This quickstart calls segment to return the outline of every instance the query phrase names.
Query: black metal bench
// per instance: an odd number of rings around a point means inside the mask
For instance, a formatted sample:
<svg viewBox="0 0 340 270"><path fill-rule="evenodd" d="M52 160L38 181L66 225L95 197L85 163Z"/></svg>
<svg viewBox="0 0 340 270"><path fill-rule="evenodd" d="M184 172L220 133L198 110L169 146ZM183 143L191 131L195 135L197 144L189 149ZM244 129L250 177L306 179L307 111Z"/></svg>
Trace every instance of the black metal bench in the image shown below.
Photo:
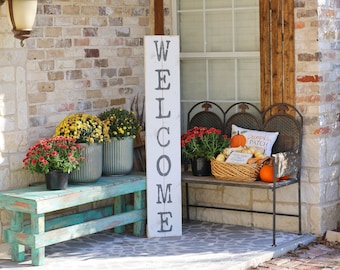
<svg viewBox="0 0 340 270"><path fill-rule="evenodd" d="M303 118L301 114L294 106L284 103L274 104L266 109L262 112L253 105L246 102L239 102L231 106L225 111L224 118L224 133L230 136L232 124L249 129L254 129L266 131L275 131L279 132L278 138L273 146L272 155L274 166L274 183L269 183L260 181L250 182L242 182L226 180L216 180L213 176L201 177L194 176L185 170L182 175L182 181L185 185L187 219L190 220L190 207L206 208L246 212L272 215L272 222L273 238L272 245L276 246L276 218L278 215L294 217L298 218L298 231L301 235L301 184L300 180L301 168L301 154L302 144ZM234 186L243 188L264 189L271 190L273 194L272 205L272 211L262 211L249 209L245 209L190 203L189 185L198 185L196 184L205 185ZM276 209L276 195L277 189L283 188L297 183L297 214L283 213L278 213ZM294 163L295 171L293 175L290 175L289 179L282 181L276 181L277 176L281 173L282 158L289 159ZM203 119L199 121L195 116L188 118L188 127L191 126L190 120L195 118L195 122L204 123ZM204 113L200 112L199 117L204 117ZM209 103L207 100L199 104ZM211 111L209 117L211 118Z"/></svg>

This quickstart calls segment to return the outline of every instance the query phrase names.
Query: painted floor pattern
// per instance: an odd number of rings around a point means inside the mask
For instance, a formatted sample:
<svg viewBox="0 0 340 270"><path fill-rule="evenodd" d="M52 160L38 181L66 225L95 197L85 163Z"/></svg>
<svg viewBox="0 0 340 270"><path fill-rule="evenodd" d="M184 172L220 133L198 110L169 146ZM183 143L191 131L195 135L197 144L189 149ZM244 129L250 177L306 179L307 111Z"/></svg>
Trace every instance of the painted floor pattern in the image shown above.
<svg viewBox="0 0 340 270"><path fill-rule="evenodd" d="M117 234L110 230L71 240L46 247L45 263L41 266L31 266L29 249L23 263L12 262L9 255L0 252L0 269L35 269L54 270L58 269L71 270L100 270L112 269L125 270L159 270L163 269L182 270L192 269L196 270L245 269L252 267L293 250L300 244L308 244L316 238L311 235L301 235L284 232L277 232L276 240L277 246L272 248L272 231L239 226L205 222L192 221L188 223L184 223L182 236L159 238L150 238L136 237L128 233L124 234Z"/></svg>

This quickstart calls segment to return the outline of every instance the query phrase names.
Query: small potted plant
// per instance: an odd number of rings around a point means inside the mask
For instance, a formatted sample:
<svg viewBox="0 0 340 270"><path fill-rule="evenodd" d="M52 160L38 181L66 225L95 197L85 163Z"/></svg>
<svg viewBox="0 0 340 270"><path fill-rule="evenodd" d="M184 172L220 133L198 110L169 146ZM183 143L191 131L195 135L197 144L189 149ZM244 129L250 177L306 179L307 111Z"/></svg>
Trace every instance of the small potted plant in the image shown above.
<svg viewBox="0 0 340 270"><path fill-rule="evenodd" d="M126 110L122 108L111 108L99 114L98 117L108 126L109 130L110 142L104 142L104 146L103 153L104 157L103 164L103 175L127 174L133 169L133 154L134 140L141 129L141 127L134 112Z"/></svg>
<svg viewBox="0 0 340 270"><path fill-rule="evenodd" d="M142 129L137 119L134 111L129 111L125 109L121 108L111 108L99 114L98 117L108 126L110 139L122 140L128 138L135 138L138 132Z"/></svg>
<svg viewBox="0 0 340 270"><path fill-rule="evenodd" d="M183 134L181 136L181 141L182 153L185 158L191 161L193 174L198 176L209 175L211 174L210 165L210 159L218 154L228 147L230 141L226 135L222 135L222 131L218 129L214 128L199 127L195 127L188 130Z"/></svg>
<svg viewBox="0 0 340 270"><path fill-rule="evenodd" d="M63 137L64 136L56 136L58 137L46 138L42 138L34 145L29 148L23 161L24 163L24 168L32 172L45 175L47 189L66 189L68 184L68 174L79 169L84 159L81 154L82 145L76 143L76 139Z"/></svg>
<svg viewBox="0 0 340 270"><path fill-rule="evenodd" d="M108 129L107 125L96 116L94 115L82 113L75 113L64 118L56 127L55 136L63 136L73 138L83 146L83 154L86 159L85 163L80 170L70 174L70 183L88 183L97 181L102 174L103 156L103 141L109 140Z"/></svg>

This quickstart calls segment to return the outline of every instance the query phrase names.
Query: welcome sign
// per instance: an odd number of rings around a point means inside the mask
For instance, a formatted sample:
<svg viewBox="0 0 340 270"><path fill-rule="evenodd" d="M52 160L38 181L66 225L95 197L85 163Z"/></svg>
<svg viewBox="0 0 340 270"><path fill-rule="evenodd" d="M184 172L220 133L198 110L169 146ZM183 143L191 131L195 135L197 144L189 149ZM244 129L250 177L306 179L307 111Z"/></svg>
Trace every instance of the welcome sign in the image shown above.
<svg viewBox="0 0 340 270"><path fill-rule="evenodd" d="M144 40L145 52L145 90L146 136L145 141L146 145L147 167L147 233L149 237L178 236L182 234L181 181L180 128L180 91L179 68L179 40L178 36L146 36Z"/></svg>

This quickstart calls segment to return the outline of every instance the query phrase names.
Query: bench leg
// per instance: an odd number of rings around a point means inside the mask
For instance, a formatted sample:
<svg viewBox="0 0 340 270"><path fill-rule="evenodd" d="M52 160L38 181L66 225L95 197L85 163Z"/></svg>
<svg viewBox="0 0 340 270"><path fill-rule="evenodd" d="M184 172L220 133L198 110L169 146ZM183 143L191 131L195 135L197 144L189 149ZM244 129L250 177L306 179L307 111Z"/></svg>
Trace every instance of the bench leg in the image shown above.
<svg viewBox="0 0 340 270"><path fill-rule="evenodd" d="M273 192L273 209L272 214L273 212L273 216L272 219L273 217L272 234L273 232L272 239L272 246L275 247L276 247L276 187L274 186L273 190L272 194Z"/></svg>
<svg viewBox="0 0 340 270"><path fill-rule="evenodd" d="M36 215L38 214L31 214L31 233L34 235L39 234L43 234L45 231L45 219L44 214ZM44 264L45 252L45 247L36 248L36 243L31 243L32 248L31 252L32 260L32 264L36 266L42 265Z"/></svg>
<svg viewBox="0 0 340 270"><path fill-rule="evenodd" d="M145 209L146 204L145 201L145 191L139 191L134 193L134 208L135 210L140 209ZM146 227L146 223L145 219L134 223L133 226L133 232L135 236L145 236Z"/></svg>
<svg viewBox="0 0 340 270"><path fill-rule="evenodd" d="M299 179L298 186L298 228L300 236L302 232L302 226L301 217L302 213L301 206L301 182Z"/></svg>
<svg viewBox="0 0 340 270"><path fill-rule="evenodd" d="M125 195L121 195L114 198L114 215L119 214L126 211L125 208ZM114 228L115 233L121 233L125 232L125 226L121 226Z"/></svg>
<svg viewBox="0 0 340 270"><path fill-rule="evenodd" d="M189 190L188 183L185 183L186 200L186 207L187 217L187 221L190 222L189 202Z"/></svg>
<svg viewBox="0 0 340 270"><path fill-rule="evenodd" d="M11 254L12 260L19 262L23 261L25 257L25 246L21 244L18 243L17 239L12 239L10 240L10 244L12 249ZM10 227L11 231L16 232L23 232L24 215L23 213L11 211L10 214Z"/></svg>

